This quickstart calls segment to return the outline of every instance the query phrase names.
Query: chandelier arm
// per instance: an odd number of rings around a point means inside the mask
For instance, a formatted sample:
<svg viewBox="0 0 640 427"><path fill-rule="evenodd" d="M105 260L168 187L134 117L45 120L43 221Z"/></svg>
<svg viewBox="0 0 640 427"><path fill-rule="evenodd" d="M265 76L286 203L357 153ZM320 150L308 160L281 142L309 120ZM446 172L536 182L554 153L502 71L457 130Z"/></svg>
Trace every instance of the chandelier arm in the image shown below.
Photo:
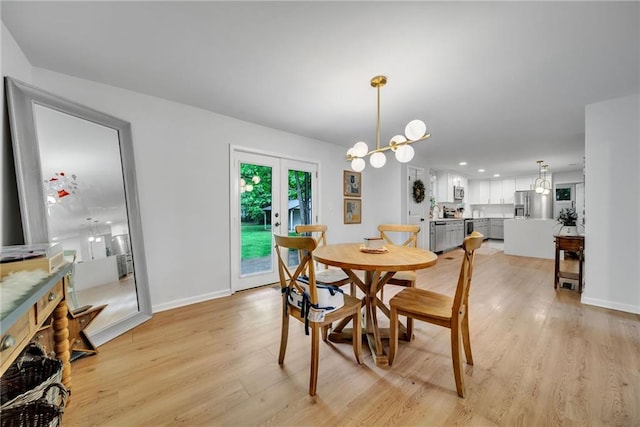
<svg viewBox="0 0 640 427"><path fill-rule="evenodd" d="M412 143L421 141L430 138L431 134L427 134L419 139L413 140L409 140L399 143L390 144L386 146L375 149L368 152L363 156L361 158L368 156L377 152L382 152L390 150L394 150L401 146L406 145L412 144ZM347 155L346 160L350 161L358 157L357 156Z"/></svg>

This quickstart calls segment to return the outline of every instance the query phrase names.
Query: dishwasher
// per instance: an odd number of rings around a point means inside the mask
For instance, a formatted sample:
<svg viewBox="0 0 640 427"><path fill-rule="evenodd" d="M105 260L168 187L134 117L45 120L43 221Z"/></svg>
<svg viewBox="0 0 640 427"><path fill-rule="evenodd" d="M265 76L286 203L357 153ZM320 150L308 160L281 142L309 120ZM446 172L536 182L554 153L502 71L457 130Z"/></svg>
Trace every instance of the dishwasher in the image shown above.
<svg viewBox="0 0 640 427"><path fill-rule="evenodd" d="M446 222L442 221L437 221L432 224L434 224L435 246L433 250L435 252L440 252L447 248Z"/></svg>

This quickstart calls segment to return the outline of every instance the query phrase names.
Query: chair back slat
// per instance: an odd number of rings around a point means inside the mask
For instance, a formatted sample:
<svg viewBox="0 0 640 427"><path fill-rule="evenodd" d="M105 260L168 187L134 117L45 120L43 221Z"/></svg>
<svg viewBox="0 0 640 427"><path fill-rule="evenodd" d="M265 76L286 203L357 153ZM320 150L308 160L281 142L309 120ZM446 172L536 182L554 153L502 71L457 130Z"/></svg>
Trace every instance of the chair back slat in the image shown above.
<svg viewBox="0 0 640 427"><path fill-rule="evenodd" d="M301 224L295 226L295 230L297 234L304 236L308 236L313 238L316 242L316 247L323 246L327 244L326 235L327 230L327 226L323 224ZM315 263L319 266L321 265L325 270L329 268L328 265ZM302 254L299 256L302 257Z"/></svg>
<svg viewBox="0 0 640 427"><path fill-rule="evenodd" d="M465 311L468 304L468 297L471 281L475 254L475 250L481 247L484 236L480 233L475 231L465 238L462 246L465 252L463 255L463 259L452 308L452 317L456 317Z"/></svg>
<svg viewBox="0 0 640 427"><path fill-rule="evenodd" d="M378 230L380 233L380 237L384 239L388 243L394 245L399 245L397 242L408 232L408 236L400 246L406 246L417 247L417 238L420 231L420 225L402 224L382 224L378 226Z"/></svg>
<svg viewBox="0 0 640 427"><path fill-rule="evenodd" d="M276 252L278 259L278 266L281 289L289 288L289 290L294 287L302 294L304 291L303 287L299 284L298 279L303 275L307 275L308 279L310 299L312 304L318 304L318 299L315 280L315 270L312 258L312 252L317 246L316 240L312 237L294 236L280 236L274 234ZM290 250L297 250L300 255L300 263L295 268L288 265L288 254L282 255L283 248L287 252Z"/></svg>

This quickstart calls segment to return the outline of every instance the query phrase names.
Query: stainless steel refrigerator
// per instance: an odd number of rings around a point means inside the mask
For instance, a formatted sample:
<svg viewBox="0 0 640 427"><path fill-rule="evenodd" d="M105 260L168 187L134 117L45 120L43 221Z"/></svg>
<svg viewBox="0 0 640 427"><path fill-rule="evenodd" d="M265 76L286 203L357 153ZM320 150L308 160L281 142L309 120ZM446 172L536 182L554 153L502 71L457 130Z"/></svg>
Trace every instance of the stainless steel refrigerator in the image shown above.
<svg viewBox="0 0 640 427"><path fill-rule="evenodd" d="M526 191L516 191L514 195L514 214L516 218L549 219L553 219L553 198L551 194L545 195L535 192L535 190L530 190Z"/></svg>

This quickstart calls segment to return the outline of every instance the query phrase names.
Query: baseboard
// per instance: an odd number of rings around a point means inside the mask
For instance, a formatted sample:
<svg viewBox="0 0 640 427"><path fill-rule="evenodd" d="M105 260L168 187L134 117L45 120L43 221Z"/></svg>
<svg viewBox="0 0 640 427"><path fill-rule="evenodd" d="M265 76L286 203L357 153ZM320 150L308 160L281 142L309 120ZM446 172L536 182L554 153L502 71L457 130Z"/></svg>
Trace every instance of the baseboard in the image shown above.
<svg viewBox="0 0 640 427"><path fill-rule="evenodd" d="M193 304L211 300L223 297L230 296L232 292L228 289L222 290L193 297L170 301L164 304L154 305L152 309L154 313L160 312Z"/></svg>
<svg viewBox="0 0 640 427"><path fill-rule="evenodd" d="M604 300L593 298L586 297L582 296L581 301L583 303L589 305L626 312L636 314L640 314L640 306L636 306L627 304L622 304L617 302Z"/></svg>

